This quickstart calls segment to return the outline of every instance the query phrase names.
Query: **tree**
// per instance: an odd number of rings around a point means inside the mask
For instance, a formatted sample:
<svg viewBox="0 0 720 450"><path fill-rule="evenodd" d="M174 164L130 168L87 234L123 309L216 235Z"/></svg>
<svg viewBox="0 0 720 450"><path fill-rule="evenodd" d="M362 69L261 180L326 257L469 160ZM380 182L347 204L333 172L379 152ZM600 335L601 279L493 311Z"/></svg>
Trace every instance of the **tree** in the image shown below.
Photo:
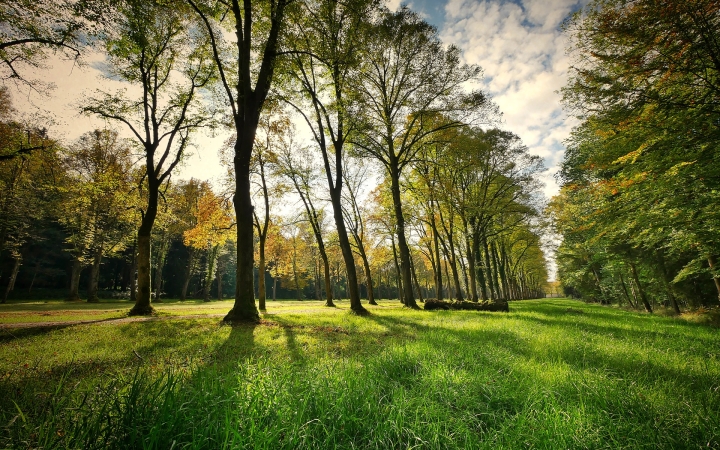
<svg viewBox="0 0 720 450"><path fill-rule="evenodd" d="M28 79L27 71L44 67L44 62L50 53L79 62L82 49L91 41L90 35L95 34L103 24L113 13L111 2L100 0L60 0L49 2L36 2L17 0L2 0L0 4L0 69L0 80L11 80L36 90L42 90L45 86L36 80Z"/></svg>
<svg viewBox="0 0 720 450"><path fill-rule="evenodd" d="M127 244L133 224L131 191L133 190L130 177L132 165L130 150L114 130L97 130L84 134L72 145L62 153L66 177L60 189L62 194L61 206L58 210L58 218L68 232L68 241L73 260L70 288L68 300L78 300L79 278L83 266L90 262L91 270L88 286L88 302L97 302L98 280L101 262L104 256L123 250Z"/></svg>
<svg viewBox="0 0 720 450"><path fill-rule="evenodd" d="M88 99L83 111L122 123L128 127L138 142L144 155L147 203L142 210L142 218L137 237L138 261L138 293L136 302L130 313L134 315L144 315L154 312L150 304L151 284L151 234L158 211L160 188L181 160L190 142L192 132L211 124L211 117L200 102L199 91L209 85L214 76L207 41L198 35L187 19L188 13L177 4L168 5L153 1L128 0L121 5L123 17L118 25L118 38L107 40L108 56L113 74L130 83L138 85L142 90L140 98L129 98L123 90L114 94L98 92L98 97Z"/></svg>
<svg viewBox="0 0 720 450"><path fill-rule="evenodd" d="M278 172L289 180L303 204L306 218L311 227L323 265L326 306L334 308L333 295L331 284L330 266L324 237L323 210L316 207L313 192L316 188L320 173L312 163L312 156L308 148L295 149L290 144L280 149L276 156L278 167Z"/></svg>
<svg viewBox="0 0 720 450"><path fill-rule="evenodd" d="M367 31L367 25L373 13L377 10L378 2L374 0L357 0L340 2L336 0L325 0L309 3L305 17L298 23L294 38L297 49L293 56L290 74L302 94L300 99L286 99L301 115L311 130L322 156L340 246L347 274L351 310L359 315L367 313L360 301L355 263L344 218L342 205L343 185L343 161L346 141L355 128L351 117L357 112L357 101L353 100L355 87L350 83L354 73L359 67L359 59Z"/></svg>
<svg viewBox="0 0 720 450"><path fill-rule="evenodd" d="M211 44L213 58L230 110L232 123L236 133L235 152L233 162L235 177L235 191L233 199L237 228L237 259L235 304L223 320L230 321L259 321L259 315L254 299L253 208L251 194L251 159L259 120L272 83L279 53L282 30L286 23L286 9L292 0L268 0L254 3L249 0L213 1L187 0L204 25ZM226 45L221 27L224 20L231 22L237 41Z"/></svg>
<svg viewBox="0 0 720 450"><path fill-rule="evenodd" d="M480 69L476 66L460 65L460 50L452 46L445 49L437 36L436 29L422 20L418 15L404 7L396 13L384 11L370 33L372 41L367 44L362 56L363 66L355 83L360 95L363 125L352 139L353 143L365 153L381 162L386 170L390 181L394 213L397 226L397 237L406 306L417 308L412 289L410 252L405 232L405 220L402 209L400 181L403 170L410 164L423 146L429 144L437 133L452 128L463 126L468 120L481 115L482 109L488 106L487 98L479 91L464 93L463 84L478 80Z"/></svg>
<svg viewBox="0 0 720 450"><path fill-rule="evenodd" d="M720 284L714 262L720 240L717 230L720 219L714 206L713 194L718 188L717 144L720 138L717 79L719 71L718 25L720 21L720 7L714 2L702 0L691 2L641 0L636 2L594 2L566 22L565 27L571 38L571 49L575 62L568 85L563 89L564 101L583 121L572 133L560 174L564 189L558 205L573 210L583 198L591 198L588 220L572 219L556 209L559 225L568 244L561 248L566 279L581 295L598 296L608 301L626 295L625 277L635 282L631 290L638 293L646 308L652 309L648 298L664 297L678 313L681 302L704 303L710 288L720 297ZM594 286L584 279L579 237L587 233L599 249L590 266ZM651 282L648 290L641 284L643 277Z"/></svg>
<svg viewBox="0 0 720 450"><path fill-rule="evenodd" d="M184 233L184 244L199 250L206 249L206 262L205 279L203 291L203 297L205 301L209 301L210 287L216 268L216 263L221 249L227 241L233 240L232 229L234 225L230 215L229 206L221 197L211 191L207 191L199 198L196 219L197 225Z"/></svg>

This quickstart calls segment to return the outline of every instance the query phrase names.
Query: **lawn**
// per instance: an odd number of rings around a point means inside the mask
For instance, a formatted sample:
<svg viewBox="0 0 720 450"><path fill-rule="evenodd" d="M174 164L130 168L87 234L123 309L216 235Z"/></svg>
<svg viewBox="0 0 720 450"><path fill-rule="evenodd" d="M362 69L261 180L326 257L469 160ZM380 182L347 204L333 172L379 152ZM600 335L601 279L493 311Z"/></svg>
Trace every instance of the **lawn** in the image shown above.
<svg viewBox="0 0 720 450"><path fill-rule="evenodd" d="M102 320L123 316L127 301L95 305L54 303L1 305L0 323L29 322L38 317L68 320L99 320L95 323L53 328L0 329L0 448L377 448L549 448L720 448L720 330L680 319L631 312L573 301L553 299L510 303L511 313L406 310L395 301L381 301L366 318L350 315L346 301L335 309L323 308L321 302L271 302L260 326L222 326L219 317L187 319L180 316L225 313L231 302L168 302L158 305L160 321L120 323Z"/></svg>

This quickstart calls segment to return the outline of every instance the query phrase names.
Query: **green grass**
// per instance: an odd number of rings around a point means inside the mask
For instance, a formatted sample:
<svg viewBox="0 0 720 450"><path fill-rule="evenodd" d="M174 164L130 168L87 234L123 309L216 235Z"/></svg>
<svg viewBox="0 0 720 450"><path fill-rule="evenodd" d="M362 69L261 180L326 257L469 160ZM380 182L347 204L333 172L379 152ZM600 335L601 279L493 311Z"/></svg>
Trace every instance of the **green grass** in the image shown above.
<svg viewBox="0 0 720 450"><path fill-rule="evenodd" d="M320 302L270 302L261 326L222 326L218 319L177 319L137 323L80 325L56 329L0 330L0 448L380 448L550 448L720 448L720 336L717 329L670 317L660 317L564 300L512 302L510 314L451 311L412 311L400 308L396 301L381 301L368 318L350 315L345 301L338 309L323 308ZM230 303L184 304L170 302L159 305L161 316L226 312Z"/></svg>

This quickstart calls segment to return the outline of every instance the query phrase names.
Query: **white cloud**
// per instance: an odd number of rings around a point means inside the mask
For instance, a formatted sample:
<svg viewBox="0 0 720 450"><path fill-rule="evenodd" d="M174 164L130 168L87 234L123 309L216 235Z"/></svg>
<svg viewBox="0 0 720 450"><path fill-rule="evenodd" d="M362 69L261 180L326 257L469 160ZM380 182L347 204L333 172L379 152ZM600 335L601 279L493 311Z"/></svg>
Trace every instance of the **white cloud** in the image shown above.
<svg viewBox="0 0 720 450"><path fill-rule="evenodd" d="M485 86L504 114L504 127L519 135L532 153L544 158L550 169L543 175L546 196L557 194L558 187L553 177L563 151L562 141L568 136L574 120L566 117L562 110L558 90L565 84L568 62L565 53L566 40L559 28L565 17L580 5L574 0L522 0L518 3L498 0L449 0L445 8L446 19L441 35L445 42L454 44L463 50L466 62L480 65L485 73Z"/></svg>

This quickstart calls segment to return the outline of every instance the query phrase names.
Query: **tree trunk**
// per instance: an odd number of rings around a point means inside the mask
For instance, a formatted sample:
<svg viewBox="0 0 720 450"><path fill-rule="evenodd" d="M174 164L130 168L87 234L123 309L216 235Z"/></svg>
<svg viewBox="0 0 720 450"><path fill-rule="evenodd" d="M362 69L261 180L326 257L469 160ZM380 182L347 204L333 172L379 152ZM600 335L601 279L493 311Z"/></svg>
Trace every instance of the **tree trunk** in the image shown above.
<svg viewBox="0 0 720 450"><path fill-rule="evenodd" d="M632 301L628 292L626 284L622 275L622 273L619 274L622 289L627 301L630 305L632 308L636 308L635 304Z"/></svg>
<svg viewBox="0 0 720 450"><path fill-rule="evenodd" d="M473 227L472 252L474 256L474 263L471 270L476 276L477 282L480 284L481 292L483 302L488 300L487 290L483 268L481 264L482 260L482 256L480 252L480 230Z"/></svg>
<svg viewBox="0 0 720 450"><path fill-rule="evenodd" d="M225 321L240 322L259 322L259 313L255 304L253 280L254 276L253 209L251 196L250 169L250 162L259 115L259 107L257 111L245 112L249 115L241 122L239 118L236 124L238 136L235 146L234 169L235 169L236 187L235 194L233 198L236 217L237 243L237 258L235 300L233 307L224 318Z"/></svg>
<svg viewBox="0 0 720 450"><path fill-rule="evenodd" d="M391 240L393 252L393 258L396 271L396 285L398 293L398 300L404 305L404 298L403 296L404 292L402 286L402 280L400 266L398 259L397 251L396 249L394 236L391 236Z"/></svg>
<svg viewBox="0 0 720 450"><path fill-rule="evenodd" d="M716 289L718 293L718 301L720 304L720 275L718 275L714 273L715 269L715 261L713 257L712 256L708 256L708 263L710 268L712 272L712 276Z"/></svg>
<svg viewBox="0 0 720 450"><path fill-rule="evenodd" d="M259 288L258 297L258 306L260 311L266 311L266 289L265 274L266 270L265 251L266 236L261 233L259 237L259 249L258 272L258 284Z"/></svg>
<svg viewBox="0 0 720 450"><path fill-rule="evenodd" d="M346 269L347 279L347 288L351 310L357 314L367 314L367 310L362 306L360 298L355 263L353 254L344 220L342 209L341 199L342 177L336 174L337 178L336 182L339 187L331 190L331 199L336 227L338 234L338 239Z"/></svg>
<svg viewBox="0 0 720 450"><path fill-rule="evenodd" d="M219 246L220 245L214 245L216 246L209 247L208 250L206 265L206 271L205 282L203 288L203 302L210 302L210 288L212 283Z"/></svg>
<svg viewBox="0 0 720 450"><path fill-rule="evenodd" d="M94 252L93 259L93 263L91 269L90 276L88 282L87 302L91 303L95 303L99 302L98 293L98 287L100 266L102 257L102 252L99 248Z"/></svg>
<svg viewBox="0 0 720 450"><path fill-rule="evenodd" d="M487 237L483 233L482 240L484 254L486 275L485 279L487 283L489 290L490 298L495 299L499 298L495 289L493 281L493 276L492 269L490 261L490 254L489 247L487 241Z"/></svg>
<svg viewBox="0 0 720 450"><path fill-rule="evenodd" d="M160 183L152 174L148 174L148 199L147 208L142 218L141 224L138 230L137 247L138 245L138 273L137 288L138 290L135 304L128 315L148 315L154 312L151 302L151 235L157 213Z"/></svg>
<svg viewBox="0 0 720 450"><path fill-rule="evenodd" d="M136 279L137 265L137 247L135 243L132 248L132 258L130 270L129 286L130 292L130 301L134 303L137 298L137 283Z"/></svg>
<svg viewBox="0 0 720 450"><path fill-rule="evenodd" d="M70 288L68 296L67 301L80 301L79 293L79 289L80 277L82 269L82 264L79 258L74 258L71 273L70 284Z"/></svg>
<svg viewBox="0 0 720 450"><path fill-rule="evenodd" d="M434 214L432 214L430 222L433 235L434 250L435 254L435 258L437 262L437 270L435 274L436 293L436 297L439 301L444 299L443 292L442 267L437 226L435 220Z"/></svg>
<svg viewBox="0 0 720 450"><path fill-rule="evenodd" d="M372 275L371 270L367 256L364 249L364 247L361 242L359 247L360 251L360 255L363 263L367 288L368 302L371 305L377 305L377 302L375 301L373 283Z"/></svg>
<svg viewBox="0 0 720 450"><path fill-rule="evenodd" d="M636 267L634 263L630 263L634 280L644 306L647 312L652 313L652 308L648 301L644 291L641 286Z"/></svg>
<svg viewBox="0 0 720 450"><path fill-rule="evenodd" d="M405 234L405 225L401 202L399 181L400 171L397 165L397 161L391 160L390 174L391 176L391 187L395 217L396 221L398 245L400 260L400 266L402 277L402 283L404 298L403 304L408 307L415 309L419 309L413 294L411 269L410 264L410 253Z"/></svg>
<svg viewBox="0 0 720 450"><path fill-rule="evenodd" d="M6 288L2 302L3 304L6 303L10 292L14 289L15 282L18 274L22 259L23 258L19 255L13 257L14 262L12 272Z"/></svg>
<svg viewBox="0 0 720 450"><path fill-rule="evenodd" d="M466 244L467 252L468 266L470 289L471 300L475 302L479 300L478 296L477 287L475 254L468 231L466 226Z"/></svg>

